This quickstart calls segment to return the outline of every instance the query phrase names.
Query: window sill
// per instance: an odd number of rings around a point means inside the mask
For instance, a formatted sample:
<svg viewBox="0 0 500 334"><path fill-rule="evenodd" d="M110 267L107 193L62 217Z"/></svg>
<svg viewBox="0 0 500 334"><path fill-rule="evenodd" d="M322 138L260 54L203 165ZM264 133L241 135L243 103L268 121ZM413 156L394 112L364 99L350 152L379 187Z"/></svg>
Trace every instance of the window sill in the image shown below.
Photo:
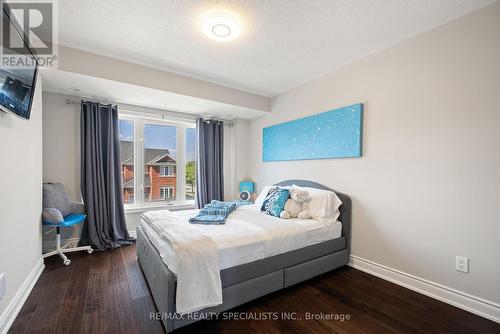
<svg viewBox="0 0 500 334"><path fill-rule="evenodd" d="M147 211L162 210L168 209L172 211L183 210L194 209L194 201L185 201L183 202L179 202L171 204L165 204L163 203L159 204L155 204L133 205L134 204L128 205L124 205L125 214L136 213L142 213Z"/></svg>

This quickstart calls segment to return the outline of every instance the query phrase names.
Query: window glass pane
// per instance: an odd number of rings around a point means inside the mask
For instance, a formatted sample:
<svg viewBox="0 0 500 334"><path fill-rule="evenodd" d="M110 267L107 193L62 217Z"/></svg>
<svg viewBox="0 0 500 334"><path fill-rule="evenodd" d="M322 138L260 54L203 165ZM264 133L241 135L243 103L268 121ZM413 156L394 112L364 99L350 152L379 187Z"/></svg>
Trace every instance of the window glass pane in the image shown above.
<svg viewBox="0 0 500 334"><path fill-rule="evenodd" d="M123 203L134 203L134 122L126 120L119 120L120 147L121 151L122 186L123 190Z"/></svg>
<svg viewBox="0 0 500 334"><path fill-rule="evenodd" d="M176 140L177 131L176 127L152 124L144 124L144 202L161 201L169 202L176 200L176 166L177 154L176 149L177 145Z"/></svg>
<svg viewBox="0 0 500 334"><path fill-rule="evenodd" d="M186 140L185 144L186 150L186 166L185 168L186 172L185 183L186 181L185 190L186 196L186 200L194 200L196 183L195 184L196 170L196 163L195 165L196 157L196 132L194 128L186 128Z"/></svg>

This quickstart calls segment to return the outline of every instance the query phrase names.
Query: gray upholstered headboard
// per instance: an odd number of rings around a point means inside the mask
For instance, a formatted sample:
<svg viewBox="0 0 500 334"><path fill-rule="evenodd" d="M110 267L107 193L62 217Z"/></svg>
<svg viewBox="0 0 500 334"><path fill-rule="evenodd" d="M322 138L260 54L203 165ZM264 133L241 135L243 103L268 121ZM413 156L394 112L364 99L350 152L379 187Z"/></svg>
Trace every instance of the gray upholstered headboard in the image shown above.
<svg viewBox="0 0 500 334"><path fill-rule="evenodd" d="M349 196L339 192L317 183L311 181L303 180L286 180L275 184L277 186L289 186L294 185L319 189L325 190L334 191L343 203L339 208L340 214L339 219L342 223L342 235L346 237L347 248L350 250L351 236L351 200Z"/></svg>

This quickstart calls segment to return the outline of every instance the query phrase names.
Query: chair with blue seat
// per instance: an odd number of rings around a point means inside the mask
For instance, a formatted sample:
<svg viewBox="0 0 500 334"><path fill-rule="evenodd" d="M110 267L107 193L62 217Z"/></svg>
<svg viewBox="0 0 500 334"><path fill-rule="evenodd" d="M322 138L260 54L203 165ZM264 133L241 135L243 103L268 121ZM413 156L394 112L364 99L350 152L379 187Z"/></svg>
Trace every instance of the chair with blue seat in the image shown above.
<svg viewBox="0 0 500 334"><path fill-rule="evenodd" d="M87 251L90 255L93 251L92 246L74 247L70 247L71 243L61 247L61 227L71 227L83 223L86 218L84 211L84 204L71 201L67 195L63 185L60 183L43 183L43 207L42 220L43 226L56 227L56 250L43 254L44 258L57 254L62 258L65 265L69 265L71 262L64 253L79 251Z"/></svg>

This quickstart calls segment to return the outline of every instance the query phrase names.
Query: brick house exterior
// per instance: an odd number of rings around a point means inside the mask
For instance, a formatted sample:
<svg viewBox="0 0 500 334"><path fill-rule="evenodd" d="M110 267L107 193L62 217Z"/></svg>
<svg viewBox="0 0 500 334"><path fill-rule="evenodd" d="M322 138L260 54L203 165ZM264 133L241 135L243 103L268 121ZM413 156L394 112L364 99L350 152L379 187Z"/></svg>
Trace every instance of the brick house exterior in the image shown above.
<svg viewBox="0 0 500 334"><path fill-rule="evenodd" d="M145 201L166 201L175 200L176 194L176 161L171 155L168 149L152 149L146 148L144 151L144 159L145 163L144 170L144 193ZM121 149L122 174L123 186L123 199L124 203L132 203L134 200L134 147L133 142L127 141L120 141Z"/></svg>

